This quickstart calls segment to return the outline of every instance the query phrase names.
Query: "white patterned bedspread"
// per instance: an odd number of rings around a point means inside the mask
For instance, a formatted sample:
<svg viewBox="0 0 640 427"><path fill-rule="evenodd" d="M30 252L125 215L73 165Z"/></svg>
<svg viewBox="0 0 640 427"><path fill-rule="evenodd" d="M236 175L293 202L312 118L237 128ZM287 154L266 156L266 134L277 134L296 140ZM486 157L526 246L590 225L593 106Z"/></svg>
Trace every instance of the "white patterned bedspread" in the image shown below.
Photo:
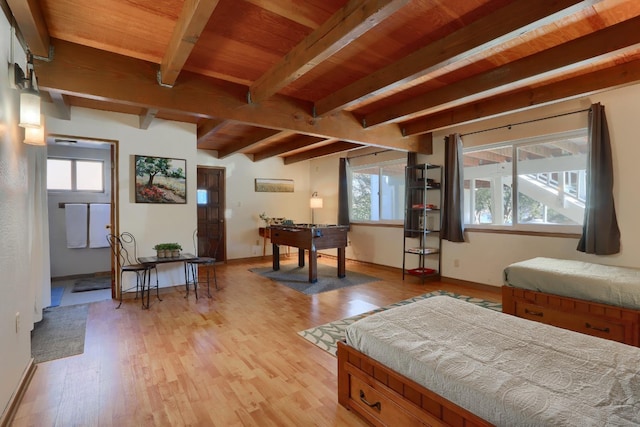
<svg viewBox="0 0 640 427"><path fill-rule="evenodd" d="M503 274L504 284L509 286L606 304L634 309L640 309L640 269L604 265L585 262L541 257L512 264L505 268Z"/></svg>
<svg viewBox="0 0 640 427"><path fill-rule="evenodd" d="M499 426L618 426L640 425L640 348L578 333L500 313L446 296L439 296L374 314L356 322L346 328L346 340L348 344L383 364L486 420Z"/></svg>

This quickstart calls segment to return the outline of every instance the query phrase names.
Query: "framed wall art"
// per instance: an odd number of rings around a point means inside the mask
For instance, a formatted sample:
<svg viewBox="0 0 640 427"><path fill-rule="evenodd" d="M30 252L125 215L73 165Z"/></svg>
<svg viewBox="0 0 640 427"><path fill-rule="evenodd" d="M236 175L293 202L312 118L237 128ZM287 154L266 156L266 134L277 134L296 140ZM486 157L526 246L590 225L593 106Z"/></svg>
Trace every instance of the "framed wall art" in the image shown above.
<svg viewBox="0 0 640 427"><path fill-rule="evenodd" d="M294 181L291 179L269 179L255 178L255 192L294 192Z"/></svg>
<svg viewBox="0 0 640 427"><path fill-rule="evenodd" d="M186 204L186 160L170 158L135 155L135 203Z"/></svg>

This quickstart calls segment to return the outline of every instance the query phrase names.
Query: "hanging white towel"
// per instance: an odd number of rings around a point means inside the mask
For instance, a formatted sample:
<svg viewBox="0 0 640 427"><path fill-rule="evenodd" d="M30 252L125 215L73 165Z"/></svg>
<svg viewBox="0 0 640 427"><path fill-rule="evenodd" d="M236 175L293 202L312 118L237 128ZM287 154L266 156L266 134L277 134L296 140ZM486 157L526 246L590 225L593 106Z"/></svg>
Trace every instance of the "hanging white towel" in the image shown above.
<svg viewBox="0 0 640 427"><path fill-rule="evenodd" d="M107 227L110 223L110 204L101 204L93 203L89 205L89 248L101 248L110 246L105 236L109 233Z"/></svg>
<svg viewBox="0 0 640 427"><path fill-rule="evenodd" d="M87 248L87 235L88 213L87 204L65 204L65 211L66 228L67 246L69 248Z"/></svg>

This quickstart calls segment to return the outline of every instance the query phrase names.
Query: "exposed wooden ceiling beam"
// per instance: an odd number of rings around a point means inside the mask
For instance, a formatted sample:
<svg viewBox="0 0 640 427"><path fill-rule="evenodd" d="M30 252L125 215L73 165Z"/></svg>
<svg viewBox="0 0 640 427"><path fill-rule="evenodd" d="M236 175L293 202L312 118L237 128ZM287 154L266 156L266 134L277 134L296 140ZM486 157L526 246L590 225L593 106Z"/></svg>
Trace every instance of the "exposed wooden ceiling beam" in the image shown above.
<svg viewBox="0 0 640 427"><path fill-rule="evenodd" d="M64 120L70 120L71 118L70 106L67 101L65 96L61 92L51 91L49 94L55 107L57 113L57 117Z"/></svg>
<svg viewBox="0 0 640 427"><path fill-rule="evenodd" d="M38 0L6 0L16 21L17 25L30 51L35 55L42 57L49 57L50 38L48 29Z"/></svg>
<svg viewBox="0 0 640 427"><path fill-rule="evenodd" d="M451 63L463 60L484 50L490 49L512 38L574 13L579 10L592 5L598 1L565 0L553 2L532 2L528 0L518 0L467 26L432 43L400 60L369 75L337 91L315 103L315 113L321 115L350 106L388 90L393 90L413 80L417 79Z"/></svg>
<svg viewBox="0 0 640 427"><path fill-rule="evenodd" d="M272 137L281 133L281 131L272 129L261 128L255 129L245 135L240 139L235 141L226 148L218 150L218 158L221 159L227 157L258 144L268 138Z"/></svg>
<svg viewBox="0 0 640 427"><path fill-rule="evenodd" d="M640 16L615 25L541 52L521 59L461 81L440 88L381 110L375 111L364 116L362 121L368 126L373 126L394 121L413 118L423 114L428 109L451 102L469 99L502 86L558 70L606 54L640 43Z"/></svg>
<svg viewBox="0 0 640 427"><path fill-rule="evenodd" d="M249 102L260 103L309 71L326 59L403 7L409 0L350 0L348 3L295 47L266 73L254 82L249 91Z"/></svg>
<svg viewBox="0 0 640 427"><path fill-rule="evenodd" d="M145 108L142 113L139 117L139 128L142 129L148 129L148 128L155 117L159 110L154 108Z"/></svg>
<svg viewBox="0 0 640 427"><path fill-rule="evenodd" d="M335 143L292 155L284 158L284 164L287 165L306 160L322 156L324 156L360 147L362 145L341 141Z"/></svg>
<svg viewBox="0 0 640 427"><path fill-rule="evenodd" d="M303 148L316 143L324 141L324 138L301 135L294 139L285 141L284 141L275 145L270 146L253 155L253 160L254 162L277 156L292 151Z"/></svg>
<svg viewBox="0 0 640 427"><path fill-rule="evenodd" d="M320 118L311 117L311 104L277 94L261 104L246 104L247 87L183 71L180 84L171 89L159 86L151 76L155 64L52 38L56 51L55 60L50 62L34 61L41 89L59 91L63 93L94 99L182 113L200 117L215 117L277 130L290 130L303 134L409 151L419 151L419 137L402 137L397 125L381 126L371 129L363 129L350 113L343 112Z"/></svg>
<svg viewBox="0 0 640 427"><path fill-rule="evenodd" d="M404 132L409 135L416 135L461 124L468 123L505 113L518 111L545 104L584 95L598 91L633 83L640 82L640 59L630 62L535 88L530 88L514 91L486 100L463 106L426 116L404 125Z"/></svg>
<svg viewBox="0 0 640 427"><path fill-rule="evenodd" d="M197 143L199 144L206 141L210 137L214 135L226 122L226 120L220 119L207 119L197 127Z"/></svg>
<svg viewBox="0 0 640 427"><path fill-rule="evenodd" d="M173 32L167 49L161 63L159 79L162 85L173 86L191 52L199 38L202 31L208 22L219 1L220 0L186 0Z"/></svg>

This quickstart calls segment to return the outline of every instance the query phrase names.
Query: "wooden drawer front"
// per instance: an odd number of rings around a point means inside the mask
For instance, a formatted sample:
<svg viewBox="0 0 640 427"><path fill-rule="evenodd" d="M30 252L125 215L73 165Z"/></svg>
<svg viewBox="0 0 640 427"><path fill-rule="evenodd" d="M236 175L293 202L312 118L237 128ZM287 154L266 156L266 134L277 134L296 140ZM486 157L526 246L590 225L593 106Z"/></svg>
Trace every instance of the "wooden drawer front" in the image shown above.
<svg viewBox="0 0 640 427"><path fill-rule="evenodd" d="M425 426L421 421L406 412L398 405L366 383L354 376L350 376L350 398L352 407L357 406L360 413L377 425L402 426Z"/></svg>
<svg viewBox="0 0 640 427"><path fill-rule="evenodd" d="M516 315L519 317L544 323L586 334L616 341L626 343L632 340L632 329L633 327L631 323L617 322L602 318L591 317L577 314L563 312L532 304L524 303L518 301L516 304Z"/></svg>

